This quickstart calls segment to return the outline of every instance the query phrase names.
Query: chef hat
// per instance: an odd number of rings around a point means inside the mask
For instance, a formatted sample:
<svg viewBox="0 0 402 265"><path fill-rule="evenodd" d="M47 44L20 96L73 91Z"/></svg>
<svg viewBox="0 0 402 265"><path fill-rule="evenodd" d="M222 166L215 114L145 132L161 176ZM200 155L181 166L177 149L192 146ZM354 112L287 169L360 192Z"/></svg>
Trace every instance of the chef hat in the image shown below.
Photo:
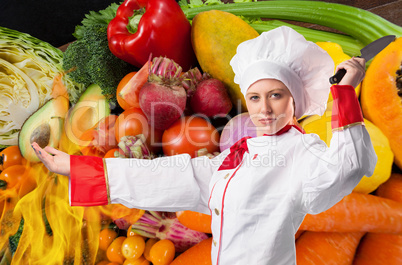
<svg viewBox="0 0 402 265"><path fill-rule="evenodd" d="M299 118L305 115L310 115L315 114L322 115L325 111L330 89L329 77L333 74L334 68L334 63L330 56L326 52L313 42L307 41L303 36L287 26L282 26L264 33L254 39L248 40L240 44L237 48L237 52L230 62L235 74L234 82L240 85L241 91L245 97L248 87L259 80L270 78L282 81L290 91L294 99L296 107L295 117Z"/></svg>

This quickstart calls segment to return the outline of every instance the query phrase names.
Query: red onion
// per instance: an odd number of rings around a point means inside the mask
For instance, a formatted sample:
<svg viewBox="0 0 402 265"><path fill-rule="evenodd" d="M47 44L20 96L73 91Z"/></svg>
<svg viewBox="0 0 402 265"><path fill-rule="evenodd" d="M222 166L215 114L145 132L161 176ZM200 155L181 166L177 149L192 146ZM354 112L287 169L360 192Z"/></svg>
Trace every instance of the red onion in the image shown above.
<svg viewBox="0 0 402 265"><path fill-rule="evenodd" d="M256 137L257 130L255 126L251 120L248 111L237 115L228 122L225 126L221 134L220 141L220 151L222 152L226 149L231 147L232 145L245 136Z"/></svg>

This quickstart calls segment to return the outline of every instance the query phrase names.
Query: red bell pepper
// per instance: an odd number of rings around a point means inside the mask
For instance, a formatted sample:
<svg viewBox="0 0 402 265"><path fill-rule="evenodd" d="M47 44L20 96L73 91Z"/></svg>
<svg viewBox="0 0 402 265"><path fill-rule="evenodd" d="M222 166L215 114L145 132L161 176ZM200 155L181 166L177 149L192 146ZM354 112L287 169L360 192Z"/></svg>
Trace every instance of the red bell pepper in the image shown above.
<svg viewBox="0 0 402 265"><path fill-rule="evenodd" d="M179 5L175 0L125 0L117 10L116 16L108 25L108 35L109 47L112 53L119 58L138 67L142 67L149 59L149 56L156 57L163 56L172 59L182 67L185 71L196 66L197 62L191 43L191 26ZM132 22L139 19L137 17L142 15L139 21L137 28L133 30Z"/></svg>

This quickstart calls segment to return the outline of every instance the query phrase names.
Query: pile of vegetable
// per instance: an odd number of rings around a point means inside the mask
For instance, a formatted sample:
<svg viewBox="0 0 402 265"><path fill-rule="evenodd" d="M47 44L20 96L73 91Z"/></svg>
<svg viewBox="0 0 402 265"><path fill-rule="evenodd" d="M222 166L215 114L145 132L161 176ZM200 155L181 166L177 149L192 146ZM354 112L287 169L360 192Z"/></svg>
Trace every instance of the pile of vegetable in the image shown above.
<svg viewBox="0 0 402 265"><path fill-rule="evenodd" d="M104 10L88 13L74 33L76 40L63 52L31 36L0 27L0 89L0 145L6 147L0 155L0 264L139 264L146 265L211 264L210 255L211 241L210 216L190 211L171 213L131 209L119 204L94 207L70 207L68 201L68 179L49 172L31 153L30 143L35 140L42 146L50 145L70 154L89 155L105 158L140 158L145 159L187 153L192 157L203 156L214 157L245 135L256 136L239 88L233 81L234 74L229 64L239 43L258 36L262 32L284 25L288 25L327 51L336 64L355 56L363 46L385 35L396 35L397 39L367 64L367 73L362 85L355 89L360 98L366 126L379 159L372 177L363 178L353 192L329 210L317 215L307 215L296 234L295 241L298 264L402 264L402 134L401 73L402 53L402 28L367 11L348 6L318 1L264 1L224 4L218 0L200 1L149 0L140 2L127 0L119 5L114 3ZM311 116L299 121L306 133L317 133L328 145L332 136L330 125L332 97L323 117ZM339 31L343 34L316 30L290 24L291 20L319 24Z"/></svg>

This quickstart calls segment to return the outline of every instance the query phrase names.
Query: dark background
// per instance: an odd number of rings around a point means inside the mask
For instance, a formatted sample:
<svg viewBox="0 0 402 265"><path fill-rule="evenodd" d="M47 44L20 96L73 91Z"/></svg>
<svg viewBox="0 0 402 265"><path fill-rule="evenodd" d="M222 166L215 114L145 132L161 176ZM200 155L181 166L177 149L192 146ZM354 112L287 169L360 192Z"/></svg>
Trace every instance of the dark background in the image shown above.
<svg viewBox="0 0 402 265"><path fill-rule="evenodd" d="M75 26L81 24L81 21L90 10L98 11L104 9L114 2L119 3L123 0L118 1L108 0L20 0L0 0L0 26L1 26L27 33L41 40L46 41L56 47L61 46L76 39L72 36Z"/></svg>
<svg viewBox="0 0 402 265"><path fill-rule="evenodd" d="M35 37L48 42L54 46L59 47L76 39L72 35L76 25L79 25L85 14L92 10L97 11L105 8L113 2L119 3L123 1L103 0L4 0L0 0L0 26L6 27L30 34ZM330 0L326 2L334 2L353 6L365 9L379 15L396 24L402 26L402 0ZM304 26L323 29L315 25L307 25L304 23L298 23ZM224 0L224 2L230 2L230 0Z"/></svg>

